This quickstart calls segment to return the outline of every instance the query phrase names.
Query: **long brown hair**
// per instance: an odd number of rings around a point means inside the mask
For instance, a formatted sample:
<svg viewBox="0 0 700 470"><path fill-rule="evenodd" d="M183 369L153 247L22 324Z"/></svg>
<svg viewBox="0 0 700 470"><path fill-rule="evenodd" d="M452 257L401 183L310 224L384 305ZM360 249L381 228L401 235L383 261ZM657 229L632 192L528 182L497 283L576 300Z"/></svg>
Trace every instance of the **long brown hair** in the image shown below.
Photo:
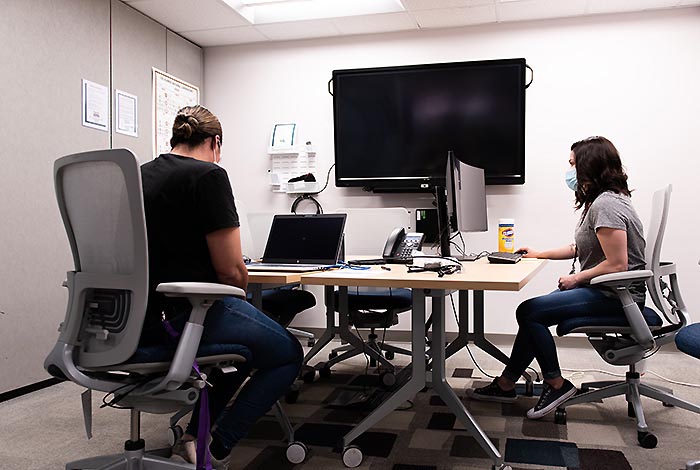
<svg viewBox="0 0 700 470"><path fill-rule="evenodd" d="M182 108L178 112L173 124L172 135L170 142L171 148L182 143L190 147L196 147L209 137L219 136L221 144L223 142L222 127L218 118L206 108L200 105L195 105Z"/></svg>
<svg viewBox="0 0 700 470"><path fill-rule="evenodd" d="M611 191L617 194L631 195L627 182L628 177L623 169L619 153L613 144L603 136L594 136L571 144L571 149L574 154L577 179L577 188L575 192L576 204L576 209L583 207L587 208L602 192Z"/></svg>

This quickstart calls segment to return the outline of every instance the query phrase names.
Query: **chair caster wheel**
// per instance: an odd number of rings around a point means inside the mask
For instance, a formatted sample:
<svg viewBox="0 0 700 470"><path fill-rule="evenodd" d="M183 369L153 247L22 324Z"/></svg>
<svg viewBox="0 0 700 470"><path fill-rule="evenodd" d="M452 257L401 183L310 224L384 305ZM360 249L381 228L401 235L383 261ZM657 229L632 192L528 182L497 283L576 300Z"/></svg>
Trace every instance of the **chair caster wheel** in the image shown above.
<svg viewBox="0 0 700 470"><path fill-rule="evenodd" d="M664 402L662 402L662 404L664 407L668 407L670 408L674 407L674 405L670 403Z"/></svg>
<svg viewBox="0 0 700 470"><path fill-rule="evenodd" d="M508 465L504 464L503 464L499 466L494 465L490 468L492 468L492 470L512 470L512 467Z"/></svg>
<svg viewBox="0 0 700 470"><path fill-rule="evenodd" d="M179 425L173 425L168 430L168 437L167 435L169 445L172 447L175 443L181 439L184 434L183 428Z"/></svg>
<svg viewBox="0 0 700 470"><path fill-rule="evenodd" d="M655 435L651 433L647 432L638 431L638 441L641 447L648 449L656 448L658 441Z"/></svg>
<svg viewBox="0 0 700 470"><path fill-rule="evenodd" d="M376 359L372 358L370 358L370 362L369 365L372 369L373 368L377 367L377 363Z"/></svg>
<svg viewBox="0 0 700 470"><path fill-rule="evenodd" d="M297 388L296 390L292 390L288 391L285 395L285 403L289 404L293 404L297 402L300 392Z"/></svg>
<svg viewBox="0 0 700 470"><path fill-rule="evenodd" d="M307 447L303 443L294 441L287 446L286 453L286 457L289 462L293 464L298 464L303 462L306 458L308 451Z"/></svg>
<svg viewBox="0 0 700 470"><path fill-rule="evenodd" d="M396 382L396 377L394 373L392 372L385 372L381 374L380 374L379 378L383 386L387 388L392 387Z"/></svg>
<svg viewBox="0 0 700 470"><path fill-rule="evenodd" d="M325 364L319 369L319 376L322 378L327 379L331 377L331 367Z"/></svg>
<svg viewBox="0 0 700 470"><path fill-rule="evenodd" d="M338 355L338 353L334 351L333 351L329 353L329 360L331 360L337 357Z"/></svg>
<svg viewBox="0 0 700 470"><path fill-rule="evenodd" d="M342 455L342 460L345 466L349 468L353 468L357 467L362 463L363 457L362 452L359 447L354 445L351 445L344 448Z"/></svg>
<svg viewBox="0 0 700 470"><path fill-rule="evenodd" d="M395 353L392 351L385 351L385 353L384 355L387 360L393 360L395 357Z"/></svg>
<svg viewBox="0 0 700 470"><path fill-rule="evenodd" d="M313 367L307 366L302 367L302 372L300 376L303 381L303 382L308 384L313 383L314 379L315 379L316 371Z"/></svg>
<svg viewBox="0 0 700 470"><path fill-rule="evenodd" d="M554 422L557 424L562 425L566 425L567 421L567 413L565 409L561 409L559 408L555 410Z"/></svg>
<svg viewBox="0 0 700 470"><path fill-rule="evenodd" d="M307 342L307 346L309 347L313 347L314 346L316 342L315 339L309 339Z"/></svg>

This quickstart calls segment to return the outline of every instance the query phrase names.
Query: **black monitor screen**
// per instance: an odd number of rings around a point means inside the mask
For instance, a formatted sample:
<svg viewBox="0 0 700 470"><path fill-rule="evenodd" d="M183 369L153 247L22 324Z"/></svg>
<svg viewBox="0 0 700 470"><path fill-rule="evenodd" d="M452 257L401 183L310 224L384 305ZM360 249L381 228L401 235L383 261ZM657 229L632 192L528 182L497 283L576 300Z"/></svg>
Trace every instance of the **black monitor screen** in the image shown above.
<svg viewBox="0 0 700 470"><path fill-rule="evenodd" d="M459 160L485 170L486 184L523 184L524 177L525 59L502 60L349 70L335 70L333 74L336 180L337 186L363 186L375 189L395 189L416 190L444 184L445 166L448 151L452 151Z"/></svg>

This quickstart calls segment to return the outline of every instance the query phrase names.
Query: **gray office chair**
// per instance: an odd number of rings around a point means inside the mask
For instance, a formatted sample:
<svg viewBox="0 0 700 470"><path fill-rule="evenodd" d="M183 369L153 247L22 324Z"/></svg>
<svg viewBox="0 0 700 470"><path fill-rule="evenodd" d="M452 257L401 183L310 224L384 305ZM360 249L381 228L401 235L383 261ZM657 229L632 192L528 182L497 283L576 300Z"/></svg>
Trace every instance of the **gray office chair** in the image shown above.
<svg viewBox="0 0 700 470"><path fill-rule="evenodd" d="M589 341L603 359L610 364L628 366L625 380L582 384L581 393L564 402L555 412L555 422L563 425L566 421L566 407L580 403L595 402L612 396L625 395L628 403L628 416L636 417L638 442L644 448L654 448L658 442L656 436L649 431L644 416L640 397L644 396L660 401L667 406L677 406L700 414L700 406L675 397L670 390L664 390L641 383L636 364L662 346L674 341L677 332L688 323L689 317L679 289L675 263L660 261L660 254L668 213L671 190L670 185L653 194L651 221L647 229L646 252L647 270L608 274L593 279L590 284L613 287L622 301L626 318L614 317L602 317L591 311L591 316L577 318L560 323L556 332L561 336L571 333L586 333ZM649 295L656 309L664 315L665 323L655 311L648 307L641 311L627 290L631 282L646 280Z"/></svg>
<svg viewBox="0 0 700 470"><path fill-rule="evenodd" d="M83 409L87 434L91 438L91 390L98 390L111 395L113 404L131 409L131 434L122 454L84 459L66 464L66 469L154 470L193 469L191 464L178 463L167 458L169 451L148 453L140 436L140 413L171 413L194 405L206 378L193 371L194 360L203 369L232 366L251 357L248 349L239 345L199 345L206 313L215 300L231 295L246 297L241 289L226 285L188 282L160 284L157 289L168 296L187 298L194 308L175 349L168 352L158 348L139 348L138 344L145 317L148 291L148 253L140 170L137 159L129 150L117 149L69 155L56 161L54 167L55 186L59 207L72 251L75 269L67 273L68 305L57 342L45 360L44 367L52 376L71 381L88 389L83 394ZM277 403L275 410L282 423L289 442L287 458L294 463L304 461L306 450L303 444L294 442L292 427Z"/></svg>

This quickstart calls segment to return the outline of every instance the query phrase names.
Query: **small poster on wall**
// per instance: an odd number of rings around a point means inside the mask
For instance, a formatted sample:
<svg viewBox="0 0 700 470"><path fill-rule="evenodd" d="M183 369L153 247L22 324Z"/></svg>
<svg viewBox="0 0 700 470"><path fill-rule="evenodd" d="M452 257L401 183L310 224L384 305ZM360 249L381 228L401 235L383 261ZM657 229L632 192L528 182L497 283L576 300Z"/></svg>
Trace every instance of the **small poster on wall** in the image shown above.
<svg viewBox="0 0 700 470"><path fill-rule="evenodd" d="M171 149L169 142L172 131L172 125L179 109L183 107L199 104L199 88L153 67L153 105L154 127L154 158L163 153L168 153Z"/></svg>
<svg viewBox="0 0 700 470"><path fill-rule="evenodd" d="M138 137L137 117L137 96L125 92L117 89L115 90L116 124L116 132L134 137Z"/></svg>
<svg viewBox="0 0 700 470"><path fill-rule="evenodd" d="M88 127L108 132L109 130L109 89L105 86L82 78L82 125Z"/></svg>

